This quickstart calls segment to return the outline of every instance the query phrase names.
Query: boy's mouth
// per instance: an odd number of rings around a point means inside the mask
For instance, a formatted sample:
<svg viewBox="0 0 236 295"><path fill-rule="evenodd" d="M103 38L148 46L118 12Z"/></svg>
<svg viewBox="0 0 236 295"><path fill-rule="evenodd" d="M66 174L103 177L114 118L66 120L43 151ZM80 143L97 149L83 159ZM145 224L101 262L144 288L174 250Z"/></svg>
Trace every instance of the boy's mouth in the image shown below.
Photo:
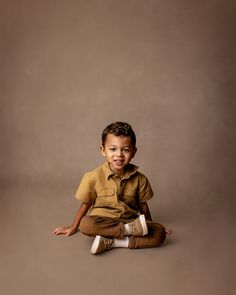
<svg viewBox="0 0 236 295"><path fill-rule="evenodd" d="M125 162L122 160L114 160L114 161L117 165L121 165Z"/></svg>

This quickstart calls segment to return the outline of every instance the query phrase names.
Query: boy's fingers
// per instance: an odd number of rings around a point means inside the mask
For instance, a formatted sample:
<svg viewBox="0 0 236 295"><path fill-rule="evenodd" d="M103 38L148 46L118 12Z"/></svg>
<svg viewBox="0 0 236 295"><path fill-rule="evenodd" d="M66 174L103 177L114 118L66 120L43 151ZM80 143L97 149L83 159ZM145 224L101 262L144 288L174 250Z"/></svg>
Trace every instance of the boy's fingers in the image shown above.
<svg viewBox="0 0 236 295"><path fill-rule="evenodd" d="M65 228L63 227L58 227L54 229L54 232L60 232L65 230Z"/></svg>
<svg viewBox="0 0 236 295"><path fill-rule="evenodd" d="M59 228L59 229L54 230L54 232L53 233L57 235L65 232L64 230Z"/></svg>
<svg viewBox="0 0 236 295"><path fill-rule="evenodd" d="M166 228L166 233L168 234L172 234L172 229L168 228Z"/></svg>
<svg viewBox="0 0 236 295"><path fill-rule="evenodd" d="M59 235L65 233L63 232L59 231L55 233L55 235Z"/></svg>
<svg viewBox="0 0 236 295"><path fill-rule="evenodd" d="M60 230L60 227L56 227L58 228L55 228L53 232L58 232L56 231Z"/></svg>
<svg viewBox="0 0 236 295"><path fill-rule="evenodd" d="M58 235L62 234L66 234L66 236L70 236L72 234L70 230L66 227L58 227L60 228L56 228L53 232L53 234Z"/></svg>

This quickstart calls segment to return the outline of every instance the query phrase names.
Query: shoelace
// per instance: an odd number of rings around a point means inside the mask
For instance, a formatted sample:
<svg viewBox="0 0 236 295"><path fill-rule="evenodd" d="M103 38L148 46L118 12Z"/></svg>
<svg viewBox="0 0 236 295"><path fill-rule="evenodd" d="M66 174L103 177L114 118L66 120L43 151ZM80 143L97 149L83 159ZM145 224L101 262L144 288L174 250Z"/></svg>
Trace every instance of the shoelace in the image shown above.
<svg viewBox="0 0 236 295"><path fill-rule="evenodd" d="M140 227L139 229L138 223L134 221L134 222L129 223L129 227L130 233L131 235L136 234L138 233L136 232L140 233L142 231Z"/></svg>
<svg viewBox="0 0 236 295"><path fill-rule="evenodd" d="M113 240L114 239L104 239L103 241L106 249L111 249L112 248Z"/></svg>

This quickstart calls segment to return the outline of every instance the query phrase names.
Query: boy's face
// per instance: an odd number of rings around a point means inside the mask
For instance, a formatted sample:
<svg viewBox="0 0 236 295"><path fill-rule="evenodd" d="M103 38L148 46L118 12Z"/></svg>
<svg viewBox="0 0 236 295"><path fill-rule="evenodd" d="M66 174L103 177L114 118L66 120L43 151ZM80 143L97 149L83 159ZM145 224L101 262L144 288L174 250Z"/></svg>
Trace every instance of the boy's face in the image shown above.
<svg viewBox="0 0 236 295"><path fill-rule="evenodd" d="M111 170L118 174L123 174L125 170L125 166L129 163L134 156L136 152L136 148L133 145L130 137L128 136L116 136L112 134L108 134L106 138L105 144L101 146L101 152L108 162L110 166Z"/></svg>

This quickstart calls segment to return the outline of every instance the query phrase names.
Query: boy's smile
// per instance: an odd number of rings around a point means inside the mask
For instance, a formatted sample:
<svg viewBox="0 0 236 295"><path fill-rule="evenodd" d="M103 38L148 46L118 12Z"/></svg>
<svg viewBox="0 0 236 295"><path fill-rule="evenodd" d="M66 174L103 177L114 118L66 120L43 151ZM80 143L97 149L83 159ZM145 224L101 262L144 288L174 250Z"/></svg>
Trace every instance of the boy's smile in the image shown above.
<svg viewBox="0 0 236 295"><path fill-rule="evenodd" d="M136 152L136 148L134 147L133 146L131 139L129 136L116 136L112 134L108 134L104 146L102 144L101 148L101 152L108 162L112 171L120 175L122 175L125 171L125 167L131 160L134 156Z"/></svg>

